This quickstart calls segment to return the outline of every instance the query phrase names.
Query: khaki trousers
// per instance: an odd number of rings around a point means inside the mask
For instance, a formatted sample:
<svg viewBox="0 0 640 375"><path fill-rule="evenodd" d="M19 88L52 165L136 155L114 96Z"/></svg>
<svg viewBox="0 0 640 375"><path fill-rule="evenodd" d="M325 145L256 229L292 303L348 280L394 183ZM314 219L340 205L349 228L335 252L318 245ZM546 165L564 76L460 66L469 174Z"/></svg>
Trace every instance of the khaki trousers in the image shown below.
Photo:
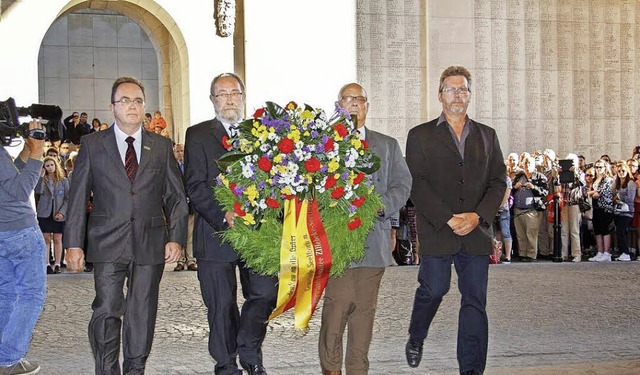
<svg viewBox="0 0 640 375"><path fill-rule="evenodd" d="M580 229L581 213L579 209L579 205L573 205L565 204L561 211L561 222L562 256L567 258L568 254L569 240L571 241L571 251L573 258L582 256L581 255Z"/></svg>
<svg viewBox="0 0 640 375"><path fill-rule="evenodd" d="M193 255L193 248L192 241L193 237L194 219L194 215L189 213L188 217L188 221L187 242L186 247L182 251L181 256L178 261L178 264L183 264L190 265L197 262L196 261Z"/></svg>
<svg viewBox="0 0 640 375"><path fill-rule="evenodd" d="M515 209L515 218L514 218L519 248L519 255L522 257L527 257L535 259L537 255L538 238L540 222L539 216L537 211L532 209Z"/></svg>
<svg viewBox="0 0 640 375"><path fill-rule="evenodd" d="M385 268L353 268L346 270L343 276L329 279L325 292L319 339L319 354L321 366L324 371L338 371L342 369L343 349L343 336L345 328L348 323L348 332L345 365L347 375L353 375L368 374L369 365L368 352L371 340L378 294L380 284Z"/></svg>

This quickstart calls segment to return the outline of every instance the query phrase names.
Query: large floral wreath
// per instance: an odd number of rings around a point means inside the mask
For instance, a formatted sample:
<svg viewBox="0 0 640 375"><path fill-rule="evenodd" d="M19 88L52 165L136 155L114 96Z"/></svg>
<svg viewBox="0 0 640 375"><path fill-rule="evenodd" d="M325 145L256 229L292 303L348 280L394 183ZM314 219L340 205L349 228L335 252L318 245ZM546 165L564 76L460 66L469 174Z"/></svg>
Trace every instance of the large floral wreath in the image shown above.
<svg viewBox="0 0 640 375"><path fill-rule="evenodd" d="M380 196L375 193L370 174L379 168L379 158L370 151L366 141L360 139L354 123L356 119L337 105L335 114L329 120L323 111L307 105L303 107L291 101L283 108L272 102L266 102L265 106L257 110L252 117L240 123L238 136L223 139L224 146L230 151L217 162L223 172L218 176L214 192L221 205L228 211L234 211L238 216L233 227L222 234L224 240L230 242L251 269L261 274L277 275L280 269L280 251L283 228L283 207L286 199L316 200L323 225L327 235L332 257L331 276L340 275L351 262L363 259L367 234L372 228L382 205Z"/></svg>

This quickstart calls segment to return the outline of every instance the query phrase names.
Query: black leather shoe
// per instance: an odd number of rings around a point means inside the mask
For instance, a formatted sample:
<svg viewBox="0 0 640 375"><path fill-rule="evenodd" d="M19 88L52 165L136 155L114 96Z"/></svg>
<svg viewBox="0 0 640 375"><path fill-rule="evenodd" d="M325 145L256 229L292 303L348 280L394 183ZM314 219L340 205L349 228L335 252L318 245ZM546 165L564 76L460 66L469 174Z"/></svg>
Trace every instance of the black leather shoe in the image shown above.
<svg viewBox="0 0 640 375"><path fill-rule="evenodd" d="M423 343L419 343L412 340L409 340L406 345L405 349L407 362L410 367L414 368L418 367L421 361L423 348Z"/></svg>
<svg viewBox="0 0 640 375"><path fill-rule="evenodd" d="M249 364L242 361L240 361L240 364L243 369L249 374L247 375L267 375L267 373L265 369L262 364Z"/></svg>
<svg viewBox="0 0 640 375"><path fill-rule="evenodd" d="M483 373L478 370L467 370L469 371L462 372L459 374L464 375L482 375Z"/></svg>

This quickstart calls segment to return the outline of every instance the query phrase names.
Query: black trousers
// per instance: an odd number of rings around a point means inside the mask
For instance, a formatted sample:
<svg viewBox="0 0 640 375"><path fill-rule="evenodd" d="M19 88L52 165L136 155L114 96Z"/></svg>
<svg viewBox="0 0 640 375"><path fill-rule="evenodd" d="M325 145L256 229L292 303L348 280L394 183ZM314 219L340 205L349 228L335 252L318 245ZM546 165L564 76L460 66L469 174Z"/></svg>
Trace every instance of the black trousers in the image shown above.
<svg viewBox="0 0 640 375"><path fill-rule="evenodd" d="M120 340L122 331L123 355L123 374L143 374L152 344L156 320L159 285L165 265L137 265L132 260L128 263L94 263L94 275L96 295L92 305L93 313L89 325L89 339L95 361L95 374L119 375L121 371L119 363ZM125 298L123 287L126 278L128 291Z"/></svg>
<svg viewBox="0 0 640 375"><path fill-rule="evenodd" d="M203 300L208 310L207 316L210 330L208 347L210 354L216 362L215 373L224 375L239 374L235 357L239 356L241 361L250 364L262 364L262 355L261 346L266 334L268 318L275 307L277 296L277 278L264 276L255 273L246 267L243 262L220 262L198 259L198 274ZM240 314L237 303L237 289L236 266L239 270L242 291L245 301Z"/></svg>

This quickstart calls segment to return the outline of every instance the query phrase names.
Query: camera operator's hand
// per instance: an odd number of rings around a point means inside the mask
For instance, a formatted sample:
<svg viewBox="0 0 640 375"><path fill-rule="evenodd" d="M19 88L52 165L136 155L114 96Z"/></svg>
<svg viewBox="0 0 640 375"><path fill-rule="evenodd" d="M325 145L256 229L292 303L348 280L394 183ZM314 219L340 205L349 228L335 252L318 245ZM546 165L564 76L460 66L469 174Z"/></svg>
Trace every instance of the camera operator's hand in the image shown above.
<svg viewBox="0 0 640 375"><path fill-rule="evenodd" d="M29 157L38 160L42 160L43 158L44 139L40 140L29 137L25 137L24 140L24 147L20 155L20 157L25 163ZM43 130L43 127L39 120L34 120L29 123L28 130L39 129Z"/></svg>

